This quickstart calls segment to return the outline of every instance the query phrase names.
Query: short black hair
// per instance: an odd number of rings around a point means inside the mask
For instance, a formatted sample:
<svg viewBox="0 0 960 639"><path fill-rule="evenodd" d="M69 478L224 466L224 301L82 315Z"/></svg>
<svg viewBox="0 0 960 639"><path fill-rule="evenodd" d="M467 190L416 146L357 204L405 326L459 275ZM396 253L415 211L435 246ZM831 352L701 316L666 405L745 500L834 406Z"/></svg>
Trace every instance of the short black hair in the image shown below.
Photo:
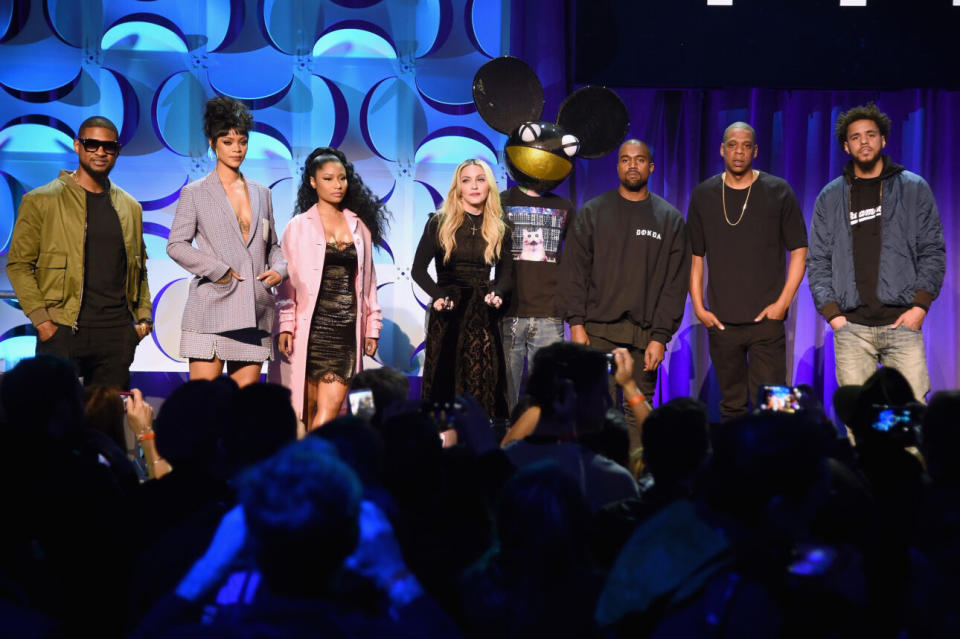
<svg viewBox="0 0 960 639"><path fill-rule="evenodd" d="M220 451L220 439L237 385L230 377L220 377L213 380L191 380L176 388L164 402L158 414L154 428L156 435L156 444L159 454L174 466L183 467L191 466L203 471L211 470Z"/></svg>
<svg viewBox="0 0 960 639"><path fill-rule="evenodd" d="M677 397L653 410L643 423L641 438L645 465L658 483L666 483L693 477L704 463L710 453L709 424L706 406L698 400L690 397Z"/></svg>
<svg viewBox="0 0 960 639"><path fill-rule="evenodd" d="M223 408L226 422L221 433L221 445L233 473L270 456L297 438L297 418L291 403L291 393L289 388L274 383L256 383L238 389L231 394L227 403Z"/></svg>
<svg viewBox="0 0 960 639"><path fill-rule="evenodd" d="M89 128L99 127L107 129L113 132L116 137L119 138L119 132L115 124L110 120L104 116L96 115L88 118L83 121L78 129L77 137L78 139L84 137L83 132Z"/></svg>
<svg viewBox="0 0 960 639"><path fill-rule="evenodd" d="M960 482L960 444L960 394L958 390L938 391L932 398L923 420L921 447L930 476L934 482L949 481L952 485Z"/></svg>
<svg viewBox="0 0 960 639"><path fill-rule="evenodd" d="M563 379L569 379L577 391L588 387L604 377L607 371L607 362L605 354L596 348L572 342L556 342L538 350L534 357L531 373L527 383L527 392L531 397L534 404L540 407L544 415L553 415L553 403L561 392Z"/></svg>
<svg viewBox="0 0 960 639"><path fill-rule="evenodd" d="M637 138L630 138L621 143L619 149L621 149L625 146L629 144L634 145L638 145L644 147L647 152L649 164L654 162L654 151L650 144L644 141Z"/></svg>
<svg viewBox="0 0 960 639"><path fill-rule="evenodd" d="M737 121L726 127L723 134L722 142L725 143L730 133L735 130L744 130L750 133L752 138L752 143L756 146L756 130L749 124L742 121Z"/></svg>
<svg viewBox="0 0 960 639"><path fill-rule="evenodd" d="M372 423L379 426L384 410L387 406L403 404L409 397L410 382L406 375L388 366L379 368L362 370L355 375L350 384L350 391L369 389L373 394L375 413Z"/></svg>
<svg viewBox="0 0 960 639"><path fill-rule="evenodd" d="M241 134L248 134L253 127L253 118L246 106L240 101L223 96L219 96L210 100L206 103L204 117L204 131L207 138L213 141L228 134L232 129Z"/></svg>
<svg viewBox="0 0 960 639"><path fill-rule="evenodd" d="M842 147L846 141L847 128L854 122L861 120L871 120L876 123L880 133L884 138L888 138L891 128L891 120L887 115L879 110L875 103L871 102L866 104L854 107L847 111L841 113L838 117L835 128L835 134L841 147Z"/></svg>
<svg viewBox="0 0 960 639"><path fill-rule="evenodd" d="M82 389L73 363L60 357L48 354L42 354L21 360L15 367L3 374L0 389L0 399L10 427L30 438L46 439L71 445L80 443L75 440L83 425L83 409Z"/></svg>

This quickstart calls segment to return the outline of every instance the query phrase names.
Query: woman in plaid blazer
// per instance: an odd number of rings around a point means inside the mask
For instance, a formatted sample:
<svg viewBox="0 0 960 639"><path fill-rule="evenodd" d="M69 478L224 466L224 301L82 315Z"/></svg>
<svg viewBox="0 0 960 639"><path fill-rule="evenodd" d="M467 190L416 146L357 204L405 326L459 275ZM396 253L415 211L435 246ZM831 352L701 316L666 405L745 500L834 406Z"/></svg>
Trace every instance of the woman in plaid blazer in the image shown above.
<svg viewBox="0 0 960 639"><path fill-rule="evenodd" d="M204 118L205 133L217 158L216 169L204 178L182 188L166 251L174 261L193 274L181 324L180 356L189 359L190 379L212 379L221 375L225 365L230 376L241 386L257 382L263 362L272 358L272 336L275 309L273 289L286 277L286 266L274 226L271 194L267 187L246 179L240 171L247 149L248 134L252 127L252 118L242 102L219 96L207 102Z"/></svg>

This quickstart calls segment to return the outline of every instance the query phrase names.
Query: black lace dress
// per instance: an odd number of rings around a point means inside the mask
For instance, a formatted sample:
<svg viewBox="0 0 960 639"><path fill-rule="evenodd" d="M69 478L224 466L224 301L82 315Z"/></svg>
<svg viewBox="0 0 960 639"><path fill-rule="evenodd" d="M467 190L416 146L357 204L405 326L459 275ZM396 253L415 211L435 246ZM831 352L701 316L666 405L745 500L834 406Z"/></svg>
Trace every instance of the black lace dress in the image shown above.
<svg viewBox="0 0 960 639"><path fill-rule="evenodd" d="M416 252L411 274L415 282L434 299L449 296L454 302L454 310L438 312L429 307L422 389L423 399L440 402L450 401L457 395L474 395L491 418L508 418L505 369L500 320L512 288L511 232L508 227L501 245L500 258L496 264L495 279L490 281L491 266L484 262L485 241L477 230L479 219L469 215L455 234L457 246L448 263L443 262L443 250L437 239L437 215L428 221ZM499 310L484 303L484 297L492 290L505 301ZM434 281L426 271L431 259L435 264L439 281Z"/></svg>
<svg viewBox="0 0 960 639"><path fill-rule="evenodd" d="M315 381L348 383L356 371L356 318L357 308L355 282L357 267L357 249L351 242L340 245L328 241L325 252L322 279L310 327L306 372L307 378Z"/></svg>

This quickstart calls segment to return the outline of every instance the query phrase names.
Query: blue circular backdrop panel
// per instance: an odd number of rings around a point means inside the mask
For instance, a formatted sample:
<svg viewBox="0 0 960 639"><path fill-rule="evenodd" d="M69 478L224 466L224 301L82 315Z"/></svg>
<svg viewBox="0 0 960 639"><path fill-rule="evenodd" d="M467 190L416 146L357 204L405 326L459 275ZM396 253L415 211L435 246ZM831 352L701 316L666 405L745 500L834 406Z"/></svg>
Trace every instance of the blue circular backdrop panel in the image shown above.
<svg viewBox="0 0 960 639"><path fill-rule="evenodd" d="M243 172L271 188L279 233L290 219L303 162L314 147L332 145L344 150L369 186L386 201L394 217L385 242L374 255L385 325L380 350L365 366L389 365L416 376L422 365L425 295L410 281L410 268L423 223L449 188L453 167L467 157L480 157L495 163L504 138L482 123L472 108L471 87L474 72L488 59L508 52L501 38L509 4L468 0L422 0L413 4L366 0L205 0L197 4L175 0L0 0L0 221L0 257L4 262L22 194L55 179L59 170L77 168L73 142L80 121L97 114L116 122L124 148L111 178L142 203L155 324L153 339L140 344L134 371L186 371L186 363L177 357L180 319L190 276L165 255L165 245L181 188L214 168L202 127L204 101L221 94L241 100L251 108L256 122ZM0 305L0 368L32 354L35 333L14 299ZM4 268L0 273L0 291L11 291Z"/></svg>

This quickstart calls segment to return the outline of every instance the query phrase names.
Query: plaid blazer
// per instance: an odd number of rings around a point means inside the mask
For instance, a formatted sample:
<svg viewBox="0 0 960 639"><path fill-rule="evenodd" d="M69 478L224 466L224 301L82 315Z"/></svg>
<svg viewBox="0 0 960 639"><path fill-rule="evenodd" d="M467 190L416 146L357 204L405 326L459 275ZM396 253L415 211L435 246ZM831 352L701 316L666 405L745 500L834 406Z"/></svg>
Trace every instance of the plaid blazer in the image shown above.
<svg viewBox="0 0 960 639"><path fill-rule="evenodd" d="M183 187L168 240L167 253L179 265L194 275L191 281L181 323L181 330L205 333L217 333L254 327L267 332L273 331L275 313L274 293L256 277L270 268L287 277L286 263L278 242L274 223L270 189L260 184L247 179L251 213L250 232L246 244L243 240L238 221L223 187L215 171L207 176ZM216 284L232 267L244 280L233 278L226 284Z"/></svg>

